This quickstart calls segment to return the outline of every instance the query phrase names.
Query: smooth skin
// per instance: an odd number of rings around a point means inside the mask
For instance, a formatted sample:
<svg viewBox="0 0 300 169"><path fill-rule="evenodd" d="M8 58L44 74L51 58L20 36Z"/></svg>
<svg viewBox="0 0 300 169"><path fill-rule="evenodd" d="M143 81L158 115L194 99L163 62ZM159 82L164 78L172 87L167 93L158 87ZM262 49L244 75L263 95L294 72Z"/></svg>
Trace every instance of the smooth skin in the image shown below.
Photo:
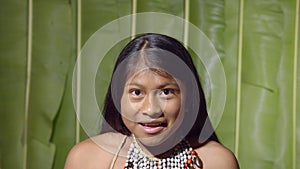
<svg viewBox="0 0 300 169"><path fill-rule="evenodd" d="M146 145L155 144L159 143L177 125L180 120L182 113L181 109L183 93L179 84L174 78L165 74L161 74L148 70L144 70L134 75L127 80L121 100L121 108L123 120L124 123L129 130ZM124 135L117 133L106 133L86 140L74 146L70 152L65 165L65 169L108 169L112 161L115 153L122 142ZM204 169L238 169L238 163L233 153L219 143L212 141L210 141L195 150L196 151L203 163ZM132 141L131 137L126 140L126 141L117 158L114 167L116 169L122 169L124 166L129 145ZM146 139L144 138L155 137L155 139ZM150 154L152 152L146 152Z"/></svg>

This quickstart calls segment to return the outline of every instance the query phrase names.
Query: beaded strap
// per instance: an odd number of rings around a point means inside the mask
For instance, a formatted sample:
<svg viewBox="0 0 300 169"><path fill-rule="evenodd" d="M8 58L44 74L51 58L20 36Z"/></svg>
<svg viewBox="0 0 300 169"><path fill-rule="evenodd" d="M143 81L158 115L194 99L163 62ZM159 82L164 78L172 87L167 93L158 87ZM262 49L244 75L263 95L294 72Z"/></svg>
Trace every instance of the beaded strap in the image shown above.
<svg viewBox="0 0 300 169"><path fill-rule="evenodd" d="M118 156L120 152L126 141L127 137L128 136L124 136L121 143L118 148L116 153L115 153L114 157L112 161L109 169L113 169L116 162Z"/></svg>
<svg viewBox="0 0 300 169"><path fill-rule="evenodd" d="M134 136L133 141L130 146L127 156L127 158L124 169L142 169L146 168L157 169L178 168L183 169L193 169L200 168L202 169L202 162L195 151L185 139L173 148L173 151L169 157L160 159L158 158L149 156L141 149L136 140Z"/></svg>

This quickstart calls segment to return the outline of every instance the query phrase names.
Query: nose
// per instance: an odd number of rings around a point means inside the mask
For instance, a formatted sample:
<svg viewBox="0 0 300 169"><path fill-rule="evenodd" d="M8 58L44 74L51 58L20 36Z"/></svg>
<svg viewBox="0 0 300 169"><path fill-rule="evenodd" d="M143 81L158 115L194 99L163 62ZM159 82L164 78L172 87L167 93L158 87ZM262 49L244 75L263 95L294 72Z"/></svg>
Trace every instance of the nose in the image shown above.
<svg viewBox="0 0 300 169"><path fill-rule="evenodd" d="M141 113L152 118L158 118L162 116L162 110L161 105L158 98L153 94L149 94L148 96L144 98L140 111L141 111Z"/></svg>

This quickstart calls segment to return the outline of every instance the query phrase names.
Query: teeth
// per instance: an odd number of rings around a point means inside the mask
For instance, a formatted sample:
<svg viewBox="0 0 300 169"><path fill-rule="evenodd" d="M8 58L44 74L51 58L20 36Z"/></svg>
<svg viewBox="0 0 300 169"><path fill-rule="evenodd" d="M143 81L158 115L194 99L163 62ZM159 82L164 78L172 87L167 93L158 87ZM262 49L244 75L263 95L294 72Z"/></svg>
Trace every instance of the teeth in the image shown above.
<svg viewBox="0 0 300 169"><path fill-rule="evenodd" d="M148 127L154 127L163 126L166 124L164 123L139 123L140 125Z"/></svg>
<svg viewBox="0 0 300 169"><path fill-rule="evenodd" d="M162 124L160 123L151 123L153 124L149 123L151 124L147 123L149 124L144 124L144 126L153 127L160 126Z"/></svg>

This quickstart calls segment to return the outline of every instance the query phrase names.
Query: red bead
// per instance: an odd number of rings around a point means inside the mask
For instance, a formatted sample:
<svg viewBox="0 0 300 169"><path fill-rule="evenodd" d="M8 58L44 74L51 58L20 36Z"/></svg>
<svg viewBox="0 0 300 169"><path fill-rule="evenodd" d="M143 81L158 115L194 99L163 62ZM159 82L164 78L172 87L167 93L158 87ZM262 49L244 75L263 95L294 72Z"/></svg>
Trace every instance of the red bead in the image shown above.
<svg viewBox="0 0 300 169"><path fill-rule="evenodd" d="M184 167L187 168L188 168L188 164L186 163L184 163Z"/></svg>
<svg viewBox="0 0 300 169"><path fill-rule="evenodd" d="M191 150L190 153L192 155L196 155L197 154L195 150Z"/></svg>
<svg viewBox="0 0 300 169"><path fill-rule="evenodd" d="M190 159L188 159L187 162L188 164L192 164L193 161Z"/></svg>

